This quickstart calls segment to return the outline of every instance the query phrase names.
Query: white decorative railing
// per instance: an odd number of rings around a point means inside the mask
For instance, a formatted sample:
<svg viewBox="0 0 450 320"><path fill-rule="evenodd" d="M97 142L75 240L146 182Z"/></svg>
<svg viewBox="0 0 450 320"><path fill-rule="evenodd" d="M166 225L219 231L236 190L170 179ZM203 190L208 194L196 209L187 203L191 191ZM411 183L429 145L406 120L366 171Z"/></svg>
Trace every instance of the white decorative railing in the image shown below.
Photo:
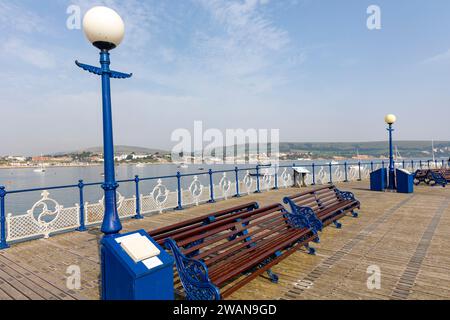
<svg viewBox="0 0 450 320"><path fill-rule="evenodd" d="M16 241L41 236L48 238L51 234L73 229L79 227L80 215L80 208L78 204L71 208L65 208L56 201L50 198L50 194L45 190L41 195L42 197L39 201L35 203L31 209L24 215L13 216L12 214L8 214L6 219L7 233L7 241Z"/></svg>

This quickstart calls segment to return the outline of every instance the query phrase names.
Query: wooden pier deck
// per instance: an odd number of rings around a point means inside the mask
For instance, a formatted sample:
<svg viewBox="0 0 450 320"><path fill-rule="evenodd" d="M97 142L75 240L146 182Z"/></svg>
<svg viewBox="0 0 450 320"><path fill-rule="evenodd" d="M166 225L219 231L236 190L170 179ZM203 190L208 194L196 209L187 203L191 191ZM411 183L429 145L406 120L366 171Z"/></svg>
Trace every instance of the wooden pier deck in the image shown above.
<svg viewBox="0 0 450 320"><path fill-rule="evenodd" d="M356 219L349 217L342 219L343 229L339 230L333 227L327 227L321 235L321 244L313 244L317 249L317 256L310 256L300 250L272 269L280 276L280 284L274 284L261 276L232 295L230 299L268 299L273 300L338 299L450 299L450 188L419 186L413 195L390 193L377 193L368 191L367 182L356 182L339 185L342 190L352 191L361 202L360 218ZM0 251L0 299L99 299L99 257L98 244L101 234L97 228L84 233L74 232L34 241L14 245L9 249ZM263 205L282 201L283 196L297 192L298 189L285 189L191 208L180 212L169 212L149 217L139 221L131 220L124 222L124 232L139 229L149 230L216 210L255 200ZM66 286L69 266L79 266L81 273L81 290L71 290ZM370 266L378 267L381 272L381 288L371 290L366 286L369 275L367 271Z"/></svg>

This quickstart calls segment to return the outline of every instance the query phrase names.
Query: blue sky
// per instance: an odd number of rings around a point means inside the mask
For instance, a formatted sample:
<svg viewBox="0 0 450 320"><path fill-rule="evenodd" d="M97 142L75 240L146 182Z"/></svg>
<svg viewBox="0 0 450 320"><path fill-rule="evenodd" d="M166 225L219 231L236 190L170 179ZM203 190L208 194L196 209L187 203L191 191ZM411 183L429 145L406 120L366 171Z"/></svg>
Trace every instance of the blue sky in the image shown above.
<svg viewBox="0 0 450 320"><path fill-rule="evenodd" d="M115 143L169 149L175 144L170 141L171 132L178 128L191 129L195 120L202 120L206 128L232 129L243 128L280 129L281 141L364 141L385 139L383 118L386 113L395 113L398 117L396 137L403 140L448 140L450 136L450 84L450 2L446 0L370 0L182 0L121 1L59 0L0 0L0 121L1 133L0 154L36 154L101 145L100 79L76 68L72 62L77 59L86 63L97 64L97 52L85 39L81 30L70 30L66 27L67 7L72 4L81 6L82 14L93 5L107 5L117 10L125 20L127 31L123 44L112 52L112 67L119 71L135 73L133 79L113 81L113 96ZM382 12L382 30L371 30L366 27L367 6L377 4Z"/></svg>

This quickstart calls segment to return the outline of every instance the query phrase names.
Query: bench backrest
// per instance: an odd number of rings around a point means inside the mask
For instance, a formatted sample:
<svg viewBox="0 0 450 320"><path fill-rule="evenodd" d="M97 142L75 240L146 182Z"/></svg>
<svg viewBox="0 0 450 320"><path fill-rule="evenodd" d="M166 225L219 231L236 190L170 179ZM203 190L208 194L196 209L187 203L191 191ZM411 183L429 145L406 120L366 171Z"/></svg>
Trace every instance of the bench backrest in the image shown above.
<svg viewBox="0 0 450 320"><path fill-rule="evenodd" d="M308 207L317 212L327 209L328 207L340 202L344 200L339 196L339 193L337 189L334 185L329 185L331 186L326 186L309 191L293 195L286 198L292 200L297 206L304 207Z"/></svg>
<svg viewBox="0 0 450 320"><path fill-rule="evenodd" d="M259 208L258 203L254 202L241 205L231 208L215 212L175 224L148 232L151 237L161 245L163 245L166 239L171 238L175 240L178 239L177 235L181 234L190 230L195 230L208 224L215 222L220 221L229 217L235 215L252 211Z"/></svg>
<svg viewBox="0 0 450 320"><path fill-rule="evenodd" d="M271 237L276 237L288 230L296 230L291 225L286 215L287 213L282 204L275 204L270 206L251 211L233 215L207 225L180 233L173 239L184 255L188 257L203 261L207 267L208 266L223 260L239 251L252 246L258 246L261 240L265 240Z"/></svg>

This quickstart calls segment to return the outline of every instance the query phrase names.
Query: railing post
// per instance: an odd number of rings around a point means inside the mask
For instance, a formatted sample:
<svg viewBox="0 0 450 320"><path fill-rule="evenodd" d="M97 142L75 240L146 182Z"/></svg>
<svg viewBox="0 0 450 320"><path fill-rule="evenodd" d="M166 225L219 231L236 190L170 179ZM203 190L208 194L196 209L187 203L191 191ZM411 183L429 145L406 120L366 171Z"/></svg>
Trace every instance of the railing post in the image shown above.
<svg viewBox="0 0 450 320"><path fill-rule="evenodd" d="M80 221L79 219L80 224L79 229L78 227L77 231L82 232L88 231L85 225L85 212L84 193L84 186L85 188L84 182L83 180L79 180L78 189L79 187L79 193L80 209L79 207L80 213Z"/></svg>
<svg viewBox="0 0 450 320"><path fill-rule="evenodd" d="M239 180L239 168L237 167L235 167L235 171L236 185L236 193L235 197L238 198L240 197Z"/></svg>
<svg viewBox="0 0 450 320"><path fill-rule="evenodd" d="M260 188L260 180L259 165L257 165L256 168L257 182L256 180L257 184L257 189L255 193L261 193Z"/></svg>
<svg viewBox="0 0 450 320"><path fill-rule="evenodd" d="M312 185L314 186L316 185L315 172L315 165L316 164L312 163L312 170L313 180Z"/></svg>
<svg viewBox="0 0 450 320"><path fill-rule="evenodd" d="M361 163L359 160L358 164L359 170L359 177L358 181L362 181L362 176L361 167Z"/></svg>
<svg viewBox="0 0 450 320"><path fill-rule="evenodd" d="M347 166L347 162L345 162L344 165L345 174L345 178L344 182L348 182L348 175Z"/></svg>
<svg viewBox="0 0 450 320"><path fill-rule="evenodd" d="M414 160L411 160L411 172L415 171L414 170Z"/></svg>
<svg viewBox="0 0 450 320"><path fill-rule="evenodd" d="M383 170L385 168L385 164L383 159L382 161L382 166Z"/></svg>
<svg viewBox="0 0 450 320"><path fill-rule="evenodd" d="M332 165L330 161L329 166L329 171L330 175L329 184L333 184L332 173Z"/></svg>
<svg viewBox="0 0 450 320"><path fill-rule="evenodd" d="M278 184L278 172L279 168L277 164L275 167L275 183L274 190L278 190L279 189Z"/></svg>
<svg viewBox="0 0 450 320"><path fill-rule="evenodd" d="M214 203L216 202L214 198L214 188L213 173L212 169L209 169L209 173L210 187L210 201L209 199L208 203Z"/></svg>
<svg viewBox="0 0 450 320"><path fill-rule="evenodd" d="M444 160L442 158L442 168L444 168L445 164Z"/></svg>
<svg viewBox="0 0 450 320"><path fill-rule="evenodd" d="M403 169L405 169L405 160L403 160Z"/></svg>
<svg viewBox="0 0 450 320"><path fill-rule="evenodd" d="M140 179L138 175L136 175L135 178L135 186L136 204L136 216L133 218L139 220L144 218L141 214L141 208L140 199L141 201L140 194L140 188L139 183L140 185Z"/></svg>
<svg viewBox="0 0 450 320"><path fill-rule="evenodd" d="M374 172L374 164L372 160L370 164L371 164L371 172Z"/></svg>
<svg viewBox="0 0 450 320"><path fill-rule="evenodd" d="M438 163L437 159L435 159L435 166L437 169L437 163Z"/></svg>
<svg viewBox="0 0 450 320"><path fill-rule="evenodd" d="M428 169L431 169L430 164L430 160L427 160L427 163Z"/></svg>
<svg viewBox="0 0 450 320"><path fill-rule="evenodd" d="M1 232L0 241L0 250L6 249L10 247L7 243L6 238L6 226L5 205L5 198L7 193L4 186L0 186L0 234Z"/></svg>
<svg viewBox="0 0 450 320"><path fill-rule="evenodd" d="M423 169L422 160L420 160L419 163L420 169L422 170Z"/></svg>
<svg viewBox="0 0 450 320"><path fill-rule="evenodd" d="M178 197L177 195L178 201L178 207L175 209L180 211L183 210L182 203L182 196L181 179L181 173L179 172L178 171L176 176L177 178L177 185L178 189L177 191Z"/></svg>

